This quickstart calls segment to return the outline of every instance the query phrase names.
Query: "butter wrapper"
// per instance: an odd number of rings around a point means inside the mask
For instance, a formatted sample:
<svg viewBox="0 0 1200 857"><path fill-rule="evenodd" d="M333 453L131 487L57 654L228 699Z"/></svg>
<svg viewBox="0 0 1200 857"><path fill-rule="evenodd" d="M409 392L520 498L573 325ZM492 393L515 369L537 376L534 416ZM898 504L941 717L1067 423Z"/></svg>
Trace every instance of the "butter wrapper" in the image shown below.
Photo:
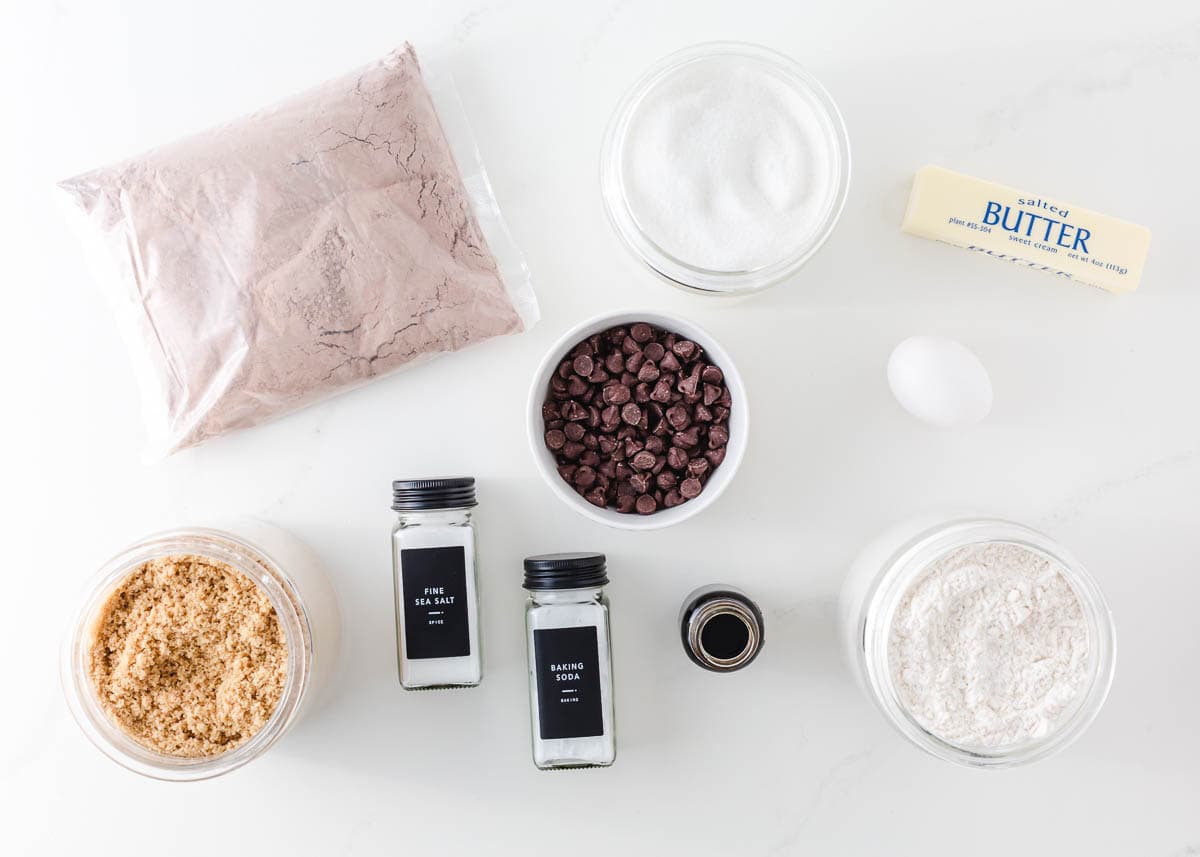
<svg viewBox="0 0 1200 857"><path fill-rule="evenodd" d="M916 175L902 226L904 232L969 249L1021 266L1039 270L1118 293L1132 292L1139 286L1152 234L1147 228L1048 197L1005 186L934 166L925 166Z"/></svg>

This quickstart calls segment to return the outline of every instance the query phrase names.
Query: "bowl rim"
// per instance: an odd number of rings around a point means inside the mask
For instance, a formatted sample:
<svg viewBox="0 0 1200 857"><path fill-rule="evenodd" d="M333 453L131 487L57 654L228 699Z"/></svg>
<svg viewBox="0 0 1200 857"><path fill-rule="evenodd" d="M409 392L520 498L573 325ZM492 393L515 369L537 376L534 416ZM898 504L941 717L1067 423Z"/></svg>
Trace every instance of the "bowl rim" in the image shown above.
<svg viewBox="0 0 1200 857"><path fill-rule="evenodd" d="M632 308L605 312L590 317L569 328L548 348L534 373L527 396L526 411L527 434L530 450L538 470L555 495L576 512L596 522L618 529L641 531L662 529L688 520L706 509L720 497L738 472L748 445L750 414L746 384L731 355L709 331L694 322L668 311ZM700 496L684 504L646 516L619 513L609 508L600 509L569 489L555 468L553 457L544 445L541 409L550 373L564 354L582 338L608 327L642 320L668 330L687 335L714 357L735 397L737 420L742 426L739 432L732 432L733 414L726 458L706 485ZM718 481L715 474L723 474Z"/></svg>

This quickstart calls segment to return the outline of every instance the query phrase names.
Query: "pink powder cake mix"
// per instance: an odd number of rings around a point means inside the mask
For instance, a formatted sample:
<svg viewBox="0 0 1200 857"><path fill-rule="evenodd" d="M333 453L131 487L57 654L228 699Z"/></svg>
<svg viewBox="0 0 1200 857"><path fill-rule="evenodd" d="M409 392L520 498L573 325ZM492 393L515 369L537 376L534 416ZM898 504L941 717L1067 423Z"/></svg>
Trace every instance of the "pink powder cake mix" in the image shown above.
<svg viewBox="0 0 1200 857"><path fill-rule="evenodd" d="M499 335L521 332L537 320L537 306L524 262L506 229L449 78L424 72L410 45L377 62L268 109L61 184L87 216L89 243L104 245L98 259L129 344L142 388L151 454L156 457L268 420L411 363Z"/></svg>

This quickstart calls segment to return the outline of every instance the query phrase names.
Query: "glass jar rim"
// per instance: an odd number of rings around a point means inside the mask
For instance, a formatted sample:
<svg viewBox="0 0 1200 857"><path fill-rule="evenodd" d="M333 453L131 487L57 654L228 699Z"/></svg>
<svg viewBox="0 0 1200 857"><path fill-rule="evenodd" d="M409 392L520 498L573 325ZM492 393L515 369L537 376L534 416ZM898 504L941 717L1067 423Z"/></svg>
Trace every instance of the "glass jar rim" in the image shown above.
<svg viewBox="0 0 1200 857"><path fill-rule="evenodd" d="M1049 536L1022 524L998 518L966 518L952 520L923 531L896 550L884 564L867 602L863 632L866 676L876 701L896 729L920 748L937 757L975 768L1002 768L1033 763L1060 751L1080 737L1096 718L1110 690L1115 670L1116 640L1112 616L1101 589L1081 562ZM892 620L903 596L935 560L958 548L989 542L1013 543L1051 559L1079 599L1088 626L1089 644L1089 681L1077 696L1071 711L1048 734L1018 744L989 748L955 743L944 739L922 726L903 703L892 679L888 649Z"/></svg>
<svg viewBox="0 0 1200 857"><path fill-rule="evenodd" d="M845 122L834 100L819 80L791 57L761 45L735 41L714 41L696 44L673 53L658 61L626 91L613 113L606 130L601 153L601 187L606 213L617 235L633 255L668 283L693 292L714 295L733 295L751 293L775 285L797 272L826 242L840 218L848 193L851 170L851 153ZM628 204L622 163L627 133L639 106L658 85L687 64L724 56L745 58L770 66L773 72L808 97L823 121L833 161L834 190L822 220L807 241L798 244L793 251L768 265L745 271L721 271L695 266L668 253L641 229Z"/></svg>
<svg viewBox="0 0 1200 857"><path fill-rule="evenodd" d="M60 661L60 677L71 714L87 738L110 759L135 773L164 781L197 781L231 772L265 753L286 731L295 720L311 679L313 655L312 629L305 606L291 577L262 549L239 536L221 530L205 528L182 528L156 533L139 540L104 563L88 585L87 594L63 643ZM142 745L119 728L100 707L86 665L87 651L97 614L112 592L142 563L165 556L191 553L223 561L249 578L265 593L275 610L288 648L287 671L283 693L267 723L246 741L220 755L198 758L178 757L160 753Z"/></svg>

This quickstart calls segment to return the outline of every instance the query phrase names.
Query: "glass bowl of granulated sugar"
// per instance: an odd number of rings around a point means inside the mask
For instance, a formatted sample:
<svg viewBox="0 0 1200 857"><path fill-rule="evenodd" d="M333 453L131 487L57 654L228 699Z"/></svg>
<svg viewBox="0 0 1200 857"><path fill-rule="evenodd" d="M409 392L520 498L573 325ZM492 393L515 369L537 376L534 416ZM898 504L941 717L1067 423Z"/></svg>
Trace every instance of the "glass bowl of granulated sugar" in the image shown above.
<svg viewBox="0 0 1200 857"><path fill-rule="evenodd" d="M621 100L610 123L602 151L602 191L608 215L619 237L638 259L670 283L706 294L750 293L777 283L796 273L829 237L843 209L850 178L850 150L845 126L833 99L819 82L790 58L760 46L738 43L706 43L671 54L648 71Z"/></svg>
<svg viewBox="0 0 1200 857"><path fill-rule="evenodd" d="M842 624L852 663L873 700L897 730L917 746L942 759L977 768L1001 768L1031 763L1059 752L1082 735L1098 715L1111 685L1116 660L1113 620L1100 589L1081 563L1053 539L1028 527L1002 519L972 518L947 520L890 531L862 553L848 575L842 597Z"/></svg>

